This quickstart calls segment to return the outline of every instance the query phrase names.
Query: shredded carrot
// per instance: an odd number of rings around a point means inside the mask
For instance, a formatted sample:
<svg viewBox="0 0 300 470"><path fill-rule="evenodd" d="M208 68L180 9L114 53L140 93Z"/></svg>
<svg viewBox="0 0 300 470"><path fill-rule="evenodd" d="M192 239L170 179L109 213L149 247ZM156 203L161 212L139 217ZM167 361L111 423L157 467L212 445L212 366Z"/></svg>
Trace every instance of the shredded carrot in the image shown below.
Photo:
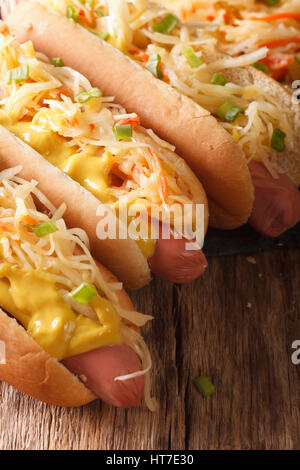
<svg viewBox="0 0 300 470"><path fill-rule="evenodd" d="M166 82L167 83L171 82L170 81L168 74L165 71L165 69L164 64L161 64L162 78L162 80Z"/></svg>
<svg viewBox="0 0 300 470"><path fill-rule="evenodd" d="M133 128L139 125L140 125L140 120L139 116L135 116L137 117L124 119L118 122L118 125L126 125L130 124Z"/></svg>
<svg viewBox="0 0 300 470"><path fill-rule="evenodd" d="M130 49L132 50L128 50L128 52L130 55L134 55L139 57L143 62L148 62L150 56L142 51L134 49Z"/></svg>
<svg viewBox="0 0 300 470"><path fill-rule="evenodd" d="M168 74L165 72L163 72L163 76L162 80L166 82L166 83L170 83L170 80Z"/></svg>
<svg viewBox="0 0 300 470"><path fill-rule="evenodd" d="M267 47L271 49L274 48L287 45L291 43L300 43L300 37L292 37L290 38L286 38L275 40L270 41L260 44L260 47Z"/></svg>
<svg viewBox="0 0 300 470"><path fill-rule="evenodd" d="M59 91L57 95L58 98L61 99L62 95L69 96L73 95L72 94L70 90L68 89L63 89Z"/></svg>
<svg viewBox="0 0 300 470"><path fill-rule="evenodd" d="M279 13L267 16L261 17L252 17L249 19L254 20L261 21L270 22L281 19L286 19L288 18L297 20L295 21L300 21L300 15L299 13L285 12L281 12L283 13Z"/></svg>
<svg viewBox="0 0 300 470"><path fill-rule="evenodd" d="M85 13L83 9L79 10L79 21L82 23L84 23L92 28L94 28L96 25L95 18L93 18L91 22L85 15Z"/></svg>
<svg viewBox="0 0 300 470"><path fill-rule="evenodd" d="M79 122L77 118L75 117L71 118L69 118L66 120L66 124L71 127L77 127L79 126Z"/></svg>
<svg viewBox="0 0 300 470"><path fill-rule="evenodd" d="M37 225L39 222L35 219L29 216L23 216L20 220L26 224L31 225Z"/></svg>
<svg viewBox="0 0 300 470"><path fill-rule="evenodd" d="M186 21L188 19L189 13L185 8L182 8L181 13L181 15L184 21Z"/></svg>
<svg viewBox="0 0 300 470"><path fill-rule="evenodd" d="M91 123L89 125L91 131L94 131L95 129L95 124Z"/></svg>
<svg viewBox="0 0 300 470"><path fill-rule="evenodd" d="M207 21L211 21L210 22L214 21L215 17L211 15L209 15L208 17L207 15L207 19L206 17Z"/></svg>
<svg viewBox="0 0 300 470"><path fill-rule="evenodd" d="M5 25L2 30L1 33L5 36L9 35L10 33L8 27Z"/></svg>
<svg viewBox="0 0 300 470"><path fill-rule="evenodd" d="M230 24L231 20L231 13L227 11L228 12L225 12L223 16L225 24Z"/></svg>
<svg viewBox="0 0 300 470"><path fill-rule="evenodd" d="M160 181L161 189L162 202L166 203L168 198L168 185L162 166L158 155L149 147L149 151L152 157L153 161L153 165L158 176Z"/></svg>
<svg viewBox="0 0 300 470"><path fill-rule="evenodd" d="M283 78L287 70L287 67L293 63L294 61L294 57L287 57L269 52L266 57L266 58L260 60L259 62L264 64L268 66L270 73L271 77L277 79L277 80Z"/></svg>
<svg viewBox="0 0 300 470"><path fill-rule="evenodd" d="M35 83L35 81L31 78L29 77L26 81L25 83Z"/></svg>
<svg viewBox="0 0 300 470"><path fill-rule="evenodd" d="M17 232L16 228L2 222L0 222L0 229L6 232L11 233L15 233Z"/></svg>

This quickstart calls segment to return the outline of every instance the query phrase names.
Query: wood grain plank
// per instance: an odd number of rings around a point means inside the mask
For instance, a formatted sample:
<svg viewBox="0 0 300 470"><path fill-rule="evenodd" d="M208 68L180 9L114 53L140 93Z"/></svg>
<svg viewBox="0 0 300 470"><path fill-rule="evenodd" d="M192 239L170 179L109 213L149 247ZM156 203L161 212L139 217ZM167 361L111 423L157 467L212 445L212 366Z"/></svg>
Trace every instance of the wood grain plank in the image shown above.
<svg viewBox="0 0 300 470"><path fill-rule="evenodd" d="M155 316L154 322L145 329L145 336L153 356L152 386L154 395L158 398L159 408L156 413L149 412L144 406L131 410L116 410L99 402L75 409L66 409L45 405L21 394L4 383L0 383L0 449L242 449L295 449L300 447L300 402L300 367L291 363L291 343L300 337L300 249L261 253L255 256L257 264L250 264L244 255L211 259L209 269L203 278L187 286L173 286L156 278L148 287L131 295L138 309ZM216 395L204 400L193 387L192 379L201 373L209 375L216 386Z"/></svg>

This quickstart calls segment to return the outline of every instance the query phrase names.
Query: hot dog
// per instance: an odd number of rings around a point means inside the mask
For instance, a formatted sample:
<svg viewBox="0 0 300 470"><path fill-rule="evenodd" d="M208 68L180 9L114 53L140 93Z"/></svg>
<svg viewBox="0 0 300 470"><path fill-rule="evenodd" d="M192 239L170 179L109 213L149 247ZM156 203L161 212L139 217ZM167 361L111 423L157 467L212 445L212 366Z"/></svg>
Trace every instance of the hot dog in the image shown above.
<svg viewBox="0 0 300 470"><path fill-rule="evenodd" d="M175 227L172 217L173 204L179 206L184 214L187 206L195 208L197 204L204 205L203 232L206 231L208 216L206 195L199 181L183 160L174 153L174 147L158 138L151 130L145 130L139 123L139 117L134 113L128 113L109 97L104 97L101 90L92 86L86 78L69 68L48 60L45 56L37 56L30 42L20 46L9 34L4 25L1 37L3 61L7 68L1 72L12 77L1 87L4 95L0 112L0 135L2 160L8 165L21 164L26 152L26 162L21 175L36 178L57 204L67 200L69 209L65 217L69 224L79 224L88 232L93 252L100 259L130 288L141 287L150 281L150 271L147 261L155 252L157 241L147 231L156 216L156 222L170 220L170 235ZM106 240L99 242L98 226L101 221L107 222L109 217L112 224L108 227L119 224L124 232L120 240L118 230L113 230ZM204 269L197 269L198 249L189 252L189 257L194 257L194 268L189 267L186 282L196 278ZM133 241L128 235L142 219L139 213L144 215L146 229L137 241ZM162 248L169 272L164 267L164 276L176 282L176 278L170 268L168 244L164 243ZM179 271L185 271L185 257L177 258ZM197 236L182 230L185 243ZM63 176L62 171L81 185ZM18 58L12 70L12 57ZM154 216L152 210L155 206L159 215ZM182 274L177 282L185 282ZM127 221L123 223L124 208ZM16 101L22 105L13 106ZM160 271L156 265L156 273ZM101 217L100 221L94 215Z"/></svg>
<svg viewBox="0 0 300 470"><path fill-rule="evenodd" d="M73 48L66 47L60 50L64 60L88 76L93 84L100 86L107 93L113 93L119 102L130 110L137 109L144 125L150 126L162 137L173 143L201 180L207 193L210 207L210 225L221 228L233 228L244 223L249 219L253 206L254 186L246 163L253 160L262 162L274 175L277 169L284 172L297 187L300 183L299 146L299 131L300 113L299 106L290 94L268 76L250 65L266 58L268 50L265 46L240 57L231 58L220 52L221 45L212 34L212 29L208 24L189 23L183 24L161 7L155 7L147 2L105 2L97 1L91 7L87 4L77 11L78 5L73 2L73 14L62 1L58 6L50 0L39 0L39 5L31 2L18 6L8 18L8 22L21 41L32 39L38 49L51 55L57 55L61 43L70 41L78 46L75 54ZM125 86L121 88L108 73L116 67L123 72ZM106 33L106 42L89 33L88 21L94 21L92 31L102 36ZM95 11L102 6L103 15L99 20ZM107 42L118 48L132 60L114 50ZM255 228L263 233L265 228L257 223ZM48 36L60 38L56 41L48 41ZM90 54L83 54L88 43ZM289 227L282 224L282 231ZM59 15L53 13L54 6ZM147 80L147 93L144 85Z"/></svg>
<svg viewBox="0 0 300 470"><path fill-rule="evenodd" d="M65 205L56 208L40 190L35 180L27 181L19 177L20 167L4 169L0 173L0 239L1 249L0 272L0 339L5 345L6 354L0 365L0 377L23 392L45 402L61 406L78 406L99 398L112 405L125 408L138 405L143 394L145 373L149 370L151 361L148 350L137 328L151 318L134 311L131 301L116 278L106 269L94 260L89 252L87 234L81 229L68 229L62 217L65 210ZM147 401L152 404L147 390Z"/></svg>
<svg viewBox="0 0 300 470"><path fill-rule="evenodd" d="M249 220L252 226L265 236L272 237L276 237L295 225L300 221L300 192L293 182L284 174L279 174L275 179L262 164L257 162L251 162L249 166L255 186L255 200L253 210Z"/></svg>

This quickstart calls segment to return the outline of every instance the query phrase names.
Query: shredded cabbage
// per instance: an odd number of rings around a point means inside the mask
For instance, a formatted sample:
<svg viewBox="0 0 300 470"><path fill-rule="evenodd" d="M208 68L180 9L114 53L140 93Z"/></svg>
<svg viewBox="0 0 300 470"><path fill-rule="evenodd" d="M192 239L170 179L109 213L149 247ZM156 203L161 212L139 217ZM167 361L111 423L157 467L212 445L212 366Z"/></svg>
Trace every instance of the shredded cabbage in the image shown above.
<svg viewBox="0 0 300 470"><path fill-rule="evenodd" d="M104 30L109 23L112 36L109 40L113 45L120 48L143 67L146 67L149 57L154 54L159 54L161 58L162 79L178 90L192 99L215 115L219 107L227 100L232 101L244 110L233 123L221 121L222 125L233 137L245 154L247 161L254 159L258 161L267 162L268 168L278 157L278 153L271 146L270 129L280 128L287 135L286 142L287 151L293 151L293 128L285 117L285 112L271 95L264 93L256 86L241 87L231 82L223 86L212 84L211 80L214 73L222 73L226 74L226 70L250 65L266 58L268 54L268 47L258 47L258 39L265 40L261 32L264 28L273 28L273 24L252 21L248 18L254 13L259 16L265 14L266 9L271 12L284 11L300 12L299 1L293 0L280 2L280 7L270 8L260 2L251 1L246 3L239 0L221 2L214 0L210 2L192 1L188 3L184 1L157 1L158 5L147 1L128 0L117 6L118 2L111 0L96 0L93 9L103 8L106 16L95 20L99 32ZM164 34L154 31L153 26L164 18L168 12L162 4L172 9L187 22L179 22L171 32ZM194 52L202 62L200 66L192 68L186 59L184 52L188 47L192 47ZM59 9L54 0L38 0L61 12L66 11L66 5L75 2L59 2ZM227 23L225 12L238 16L232 25ZM281 31L275 33L279 38L287 32ZM254 27L244 34L250 22ZM230 49L229 45L233 48L243 47L242 51ZM114 195L121 195L120 191L114 191ZM116 19L116 8L118 8L118 19ZM127 198L132 196L121 193ZM88 27L82 21L81 26ZM239 36L230 38L230 34ZM226 46L222 46L224 37Z"/></svg>

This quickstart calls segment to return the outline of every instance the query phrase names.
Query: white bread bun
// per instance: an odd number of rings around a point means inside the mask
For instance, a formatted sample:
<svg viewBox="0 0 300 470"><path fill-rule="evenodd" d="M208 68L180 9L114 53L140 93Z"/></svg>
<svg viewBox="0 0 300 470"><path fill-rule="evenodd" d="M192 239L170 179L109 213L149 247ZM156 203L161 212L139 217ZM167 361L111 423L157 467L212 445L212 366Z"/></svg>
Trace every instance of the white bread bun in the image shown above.
<svg viewBox="0 0 300 470"><path fill-rule="evenodd" d="M39 346L19 323L0 309L0 340L4 342L6 347L6 364L0 364L0 379L8 383L27 395L49 404L68 407L80 406L90 402L97 398L80 380L59 362L53 358ZM127 309L133 310L133 306L128 296L124 290L116 291L121 306ZM104 267L97 263L97 264L106 282L115 282L116 278Z"/></svg>
<svg viewBox="0 0 300 470"><path fill-rule="evenodd" d="M243 153L230 136L210 113L165 83L156 79L119 51L67 18L49 11L40 5L30 2L21 2L5 20L8 26L21 43L31 39L36 49L50 57L61 57L66 63L86 76L93 85L98 87L107 95L111 95L130 112L137 112L144 126L151 128L164 139L173 144L202 182L208 196L211 216L210 224L217 227L230 229L243 224L248 220L253 206L254 192L250 174Z"/></svg>

